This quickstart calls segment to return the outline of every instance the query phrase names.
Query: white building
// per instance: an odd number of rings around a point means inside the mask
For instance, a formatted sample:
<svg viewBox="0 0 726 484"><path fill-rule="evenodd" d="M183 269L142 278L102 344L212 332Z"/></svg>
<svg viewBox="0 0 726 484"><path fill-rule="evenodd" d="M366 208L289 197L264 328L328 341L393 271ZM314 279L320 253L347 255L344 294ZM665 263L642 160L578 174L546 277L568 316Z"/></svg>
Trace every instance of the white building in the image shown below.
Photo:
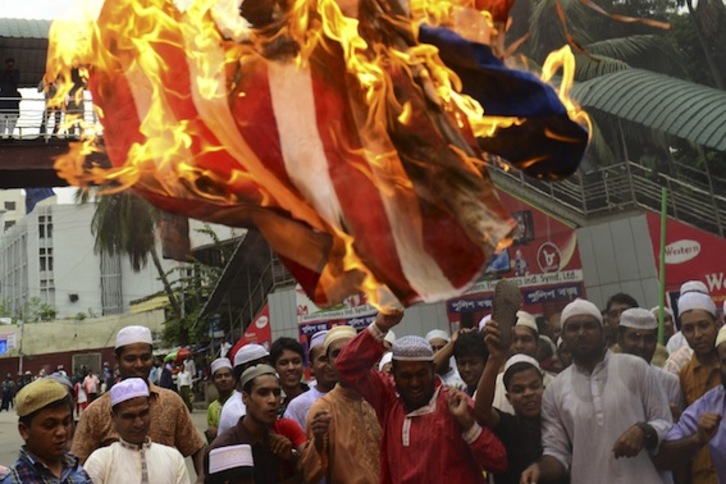
<svg viewBox="0 0 726 484"><path fill-rule="evenodd" d="M25 215L25 197L21 189L13 189L11 190L0 190L0 233L8 229L17 223L17 221Z"/></svg>
<svg viewBox="0 0 726 484"><path fill-rule="evenodd" d="M6 302L14 313L25 307L31 298L37 297L57 310L57 319L73 317L81 313L92 316L124 313L128 312L129 302L163 290L156 271L151 261L140 273L133 272L126 256L113 257L107 256L102 257L94 252L94 239L90 228L96 204L90 203L83 205L38 205L29 215L22 218L5 232L0 240L0 301ZM162 261L166 271L182 265L176 261Z"/></svg>

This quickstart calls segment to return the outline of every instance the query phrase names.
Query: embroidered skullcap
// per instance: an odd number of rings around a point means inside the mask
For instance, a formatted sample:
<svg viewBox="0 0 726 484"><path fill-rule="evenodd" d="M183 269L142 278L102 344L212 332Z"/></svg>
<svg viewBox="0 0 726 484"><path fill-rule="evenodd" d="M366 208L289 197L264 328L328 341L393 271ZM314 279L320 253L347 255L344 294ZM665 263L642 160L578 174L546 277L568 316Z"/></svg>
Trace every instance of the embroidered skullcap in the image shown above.
<svg viewBox="0 0 726 484"><path fill-rule="evenodd" d="M619 326L636 329L645 330L650 330L657 329L658 325L658 322L652 312L642 308L630 308L622 311L620 318Z"/></svg>
<svg viewBox="0 0 726 484"><path fill-rule="evenodd" d="M427 340L419 336L408 335L397 339L394 343L392 349L392 359L398 361L433 361L434 356L432 348Z"/></svg>
<svg viewBox="0 0 726 484"><path fill-rule="evenodd" d="M657 318L659 317L660 306L657 306L651 309L651 313ZM674 314L672 310L668 307L664 307L664 312L672 318L670 319L674 319Z"/></svg>
<svg viewBox="0 0 726 484"><path fill-rule="evenodd" d="M392 362L393 354L392 352L386 352L381 359L378 366L379 371L383 371L383 369L385 365Z"/></svg>
<svg viewBox="0 0 726 484"><path fill-rule="evenodd" d="M535 367L538 371L542 371L541 370L539 363L536 359L528 355L522 354L515 354L508 359L505 364L503 374L506 375L507 371L514 365L521 363L525 363Z"/></svg>
<svg viewBox="0 0 726 484"><path fill-rule="evenodd" d="M430 331L426 334L425 339L430 343L434 339L442 339L449 343L450 337L447 332L440 329L435 329Z"/></svg>
<svg viewBox="0 0 726 484"><path fill-rule="evenodd" d="M567 320L574 316L581 316L585 315L594 317L600 324L603 324L602 314L598 308L591 302L580 298L577 298L562 309L561 320L564 326L566 324Z"/></svg>
<svg viewBox="0 0 726 484"><path fill-rule="evenodd" d="M139 343L145 343L153 346L152 335L150 329L144 326L136 325L131 326L126 326L119 331L116 337L115 349L132 344Z"/></svg>
<svg viewBox="0 0 726 484"><path fill-rule="evenodd" d="M514 324L517 326L523 326L532 329L536 334L540 334L534 316L529 313L525 311L520 310L516 312L517 322Z"/></svg>
<svg viewBox="0 0 726 484"><path fill-rule="evenodd" d="M357 334L355 330L352 326L344 325L334 327L328 331L324 338L324 342L323 343L326 354L329 347L334 341L342 339L350 339L354 338Z"/></svg>
<svg viewBox="0 0 726 484"><path fill-rule="evenodd" d="M678 305L679 317L682 317L684 313L693 310L703 310L711 314L715 319L717 310L715 304L710 296L710 295L699 292L688 292L681 295L678 300Z"/></svg>
<svg viewBox="0 0 726 484"><path fill-rule="evenodd" d="M392 330L388 330L388 331L384 337L384 341L388 342L389 344L393 345L396 340L396 336L394 332Z"/></svg>
<svg viewBox="0 0 726 484"><path fill-rule="evenodd" d="M142 378L127 378L112 386L110 390L110 399L112 408L118 404L134 398L143 397L148 397L150 396L148 384Z"/></svg>
<svg viewBox="0 0 726 484"><path fill-rule="evenodd" d="M16 412L19 417L24 417L44 408L49 405L68 397L68 392L62 385L52 378L42 378L25 385L16 395L15 400Z"/></svg>
<svg viewBox="0 0 726 484"><path fill-rule="evenodd" d="M274 368L268 365L264 364L258 364L260 365L253 366L245 370L242 374L240 378L240 385L243 389L247 383L262 375L271 375L277 377L276 372Z"/></svg>
<svg viewBox="0 0 726 484"><path fill-rule="evenodd" d="M318 346L323 345L324 343L325 338L328 332L327 330L323 330L325 331L320 331L314 334L312 337L309 342L309 350L311 350Z"/></svg>
<svg viewBox="0 0 726 484"><path fill-rule="evenodd" d="M261 345L254 343L248 343L238 350L234 358L234 365L235 367L269 356L269 352Z"/></svg>
<svg viewBox="0 0 726 484"><path fill-rule="evenodd" d="M692 292L697 292L705 294L710 295L710 292L707 287L703 282L696 280L691 280L693 281L688 281L682 284L680 288L680 295L687 293Z"/></svg>
<svg viewBox="0 0 726 484"><path fill-rule="evenodd" d="M209 474L214 474L234 469L247 468L254 468L254 460L251 445L247 444L240 444L220 447L210 450L209 455Z"/></svg>
<svg viewBox="0 0 726 484"><path fill-rule="evenodd" d="M216 371L223 368L227 368L232 370L232 365L230 361L227 357L221 357L213 360L210 366L211 374L214 375Z"/></svg>
<svg viewBox="0 0 726 484"><path fill-rule="evenodd" d="M491 314L487 314L489 315L485 315L479 322L478 325L478 329L481 330L482 330L491 319Z"/></svg>
<svg viewBox="0 0 726 484"><path fill-rule="evenodd" d="M721 344L725 342L726 342L726 325L725 325L720 328L720 329L717 334L717 337L715 343L715 347L717 347Z"/></svg>

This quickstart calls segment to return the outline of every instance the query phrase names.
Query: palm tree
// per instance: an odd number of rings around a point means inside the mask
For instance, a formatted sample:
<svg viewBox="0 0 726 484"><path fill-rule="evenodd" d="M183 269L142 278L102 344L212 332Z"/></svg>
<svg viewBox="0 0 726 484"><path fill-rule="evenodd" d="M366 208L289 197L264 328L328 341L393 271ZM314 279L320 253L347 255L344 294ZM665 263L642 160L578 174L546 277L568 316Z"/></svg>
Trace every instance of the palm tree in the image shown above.
<svg viewBox="0 0 726 484"><path fill-rule="evenodd" d="M136 273L146 266L150 257L157 271L175 317L181 320L182 314L180 305L163 268L156 247L156 227L160 217L159 210L130 189L117 193L97 197L96 208L91 225L91 231L95 238L94 251L99 254L118 255L127 255L133 269ZM85 203L94 195L89 189L79 189L75 196L77 202Z"/></svg>

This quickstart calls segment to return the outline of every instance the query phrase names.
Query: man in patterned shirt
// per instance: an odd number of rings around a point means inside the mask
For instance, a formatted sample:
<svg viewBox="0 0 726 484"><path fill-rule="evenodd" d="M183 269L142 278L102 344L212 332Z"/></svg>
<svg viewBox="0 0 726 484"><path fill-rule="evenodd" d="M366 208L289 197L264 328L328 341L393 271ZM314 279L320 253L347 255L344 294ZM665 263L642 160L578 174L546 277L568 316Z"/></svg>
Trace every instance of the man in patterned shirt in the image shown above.
<svg viewBox="0 0 726 484"><path fill-rule="evenodd" d="M36 380L19 391L16 398L16 411L19 418L18 430L25 443L20 452L19 458L15 463L0 479L0 483L5 484L36 483L83 484L92 482L89 476L78 463L78 459L65 450L71 434L72 417L70 396L64 387L52 378Z"/></svg>
<svg viewBox="0 0 726 484"><path fill-rule="evenodd" d="M189 412L181 398L174 392L149 383L151 421L148 435L153 442L177 448L184 457L191 456L198 476L203 475L203 460L206 448L205 440L194 425ZM94 450L120 440L119 436L113 425L110 395L106 392L89 406L82 415L75 433L72 451L83 463ZM116 338L116 356L122 380L129 378L141 378L148 382L148 376L153 363L151 331L147 328L142 326L128 326L120 330Z"/></svg>
<svg viewBox="0 0 726 484"><path fill-rule="evenodd" d="M231 362L227 357L220 357L211 362L211 367L212 381L220 396L209 405L207 413L207 422L208 428L206 432L207 439L210 443L217 437L222 409L225 403L233 393L236 383Z"/></svg>

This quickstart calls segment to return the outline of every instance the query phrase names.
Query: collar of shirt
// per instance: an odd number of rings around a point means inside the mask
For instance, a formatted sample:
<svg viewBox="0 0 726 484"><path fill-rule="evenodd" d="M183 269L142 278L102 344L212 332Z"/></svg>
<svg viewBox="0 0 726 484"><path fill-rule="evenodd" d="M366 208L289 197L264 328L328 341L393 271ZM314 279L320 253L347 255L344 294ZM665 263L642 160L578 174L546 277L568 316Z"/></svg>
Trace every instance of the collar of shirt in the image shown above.
<svg viewBox="0 0 726 484"><path fill-rule="evenodd" d="M147 380L147 382L149 386L149 390L152 398L158 398L160 391L160 387L159 387L153 383Z"/></svg>
<svg viewBox="0 0 726 484"><path fill-rule="evenodd" d="M148 436L143 444L136 444L130 443L119 437L119 444L123 447L127 449L136 451L147 450L151 447L152 441Z"/></svg>
<svg viewBox="0 0 726 484"><path fill-rule="evenodd" d="M55 476L49 468L42 462L38 460L23 446L20 450L20 454L16 468L20 467L33 468L36 472L50 476ZM78 459L70 453L66 452L63 457L60 482L63 482L72 473L77 471L78 467ZM21 469L17 469L20 474L22 475Z"/></svg>
<svg viewBox="0 0 726 484"><path fill-rule="evenodd" d="M610 349L606 348L602 359L595 366L591 373L573 361L573 369L585 375L589 375L597 373L606 367L611 357L612 353Z"/></svg>

